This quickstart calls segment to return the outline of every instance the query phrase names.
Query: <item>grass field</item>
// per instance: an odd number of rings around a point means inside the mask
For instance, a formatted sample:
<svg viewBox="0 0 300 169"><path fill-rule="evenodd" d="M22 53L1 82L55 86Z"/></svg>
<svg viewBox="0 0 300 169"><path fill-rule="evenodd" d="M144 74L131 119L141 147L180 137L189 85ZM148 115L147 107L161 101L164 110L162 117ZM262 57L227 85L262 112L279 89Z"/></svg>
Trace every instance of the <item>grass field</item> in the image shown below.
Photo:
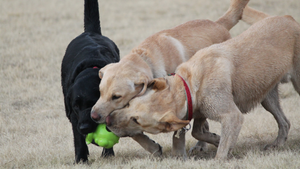
<svg viewBox="0 0 300 169"><path fill-rule="evenodd" d="M216 152L216 147L209 146L207 152L200 152L189 156L187 160L179 160L171 155L171 134L148 135L163 147L163 158L154 158L130 138L121 138L119 144L114 146L115 157L107 159L100 158L102 149L93 145L89 145L90 154L88 166L82 164L74 166L74 151L71 125L65 115L60 80L60 71L61 61L68 43L74 38L83 32L83 0L51 0L47 1L35 0L0 0L0 119L0 168L156 168L300 168L300 99L290 83L280 85L281 105L291 124L288 140L284 146L270 151L262 151L264 145L271 142L276 138L278 129L277 124L271 114L263 110L260 106L245 116L245 120L236 146L232 154L233 158L224 162L217 161L213 159ZM117 44L123 56L144 39L154 33L194 19L208 19L215 20L225 12L229 5L229 0L111 0L107 1L99 0L102 32ZM300 0L250 0L249 6L272 15L291 15L300 23ZM230 31L234 37L248 28L247 24L241 22ZM190 130L187 135L187 150L193 146L197 141L191 137ZM220 124L210 121L211 131L220 134Z"/></svg>

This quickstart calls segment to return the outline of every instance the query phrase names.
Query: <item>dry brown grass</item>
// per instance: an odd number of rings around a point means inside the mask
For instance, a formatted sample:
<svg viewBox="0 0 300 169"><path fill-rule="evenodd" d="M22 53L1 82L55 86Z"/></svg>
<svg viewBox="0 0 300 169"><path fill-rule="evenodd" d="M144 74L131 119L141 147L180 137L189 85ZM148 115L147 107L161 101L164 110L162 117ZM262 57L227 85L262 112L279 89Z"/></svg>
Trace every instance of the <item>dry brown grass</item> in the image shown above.
<svg viewBox="0 0 300 169"><path fill-rule="evenodd" d="M0 168L86 168L86 165L73 165L74 158L73 137L70 123L65 116L60 81L60 64L66 48L69 42L83 31L83 0L51 0L47 1L33 0L0 0L0 80ZM289 137L284 147L271 151L261 151L264 145L274 140L277 135L277 125L272 116L260 107L247 115L236 146L233 152L233 158L225 162L219 162L212 159L217 149L209 145L208 151L191 156L185 161L179 160L171 156L171 134L149 135L163 146L164 158L160 159L153 158L136 143L129 138L122 138L115 148L116 157L109 159L100 158L102 149L89 144L91 164L87 168L227 168L300 168L300 114L299 110L300 100L290 84L280 85L283 110L291 123ZM100 0L101 21L103 34L111 38L119 46L122 56L148 36L160 30L172 27L189 20L201 18L215 20L225 12L229 4L229 0L112 0L106 1ZM294 0L251 0L250 6L273 15L291 14L300 23L300 0ZM233 37L249 27L241 22L232 31ZM220 124L210 121L210 127L213 132L220 133ZM191 137L189 131L187 135L187 150L197 141Z"/></svg>

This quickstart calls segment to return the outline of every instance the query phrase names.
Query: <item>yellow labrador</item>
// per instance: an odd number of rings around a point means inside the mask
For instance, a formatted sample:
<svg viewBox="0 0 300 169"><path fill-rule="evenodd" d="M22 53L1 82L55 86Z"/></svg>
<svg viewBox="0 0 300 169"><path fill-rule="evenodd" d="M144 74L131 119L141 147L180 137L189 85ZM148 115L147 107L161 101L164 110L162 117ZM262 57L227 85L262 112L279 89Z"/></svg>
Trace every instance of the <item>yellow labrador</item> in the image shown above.
<svg viewBox="0 0 300 169"><path fill-rule="evenodd" d="M226 13L215 22L208 20L195 20L187 22L171 29L161 31L149 37L139 45L133 49L130 53L122 58L120 62L112 64L110 64L99 70L99 75L101 79L100 89L101 95L99 99L92 109L91 114L92 118L99 123L103 123L107 115L114 110L122 108L134 97L142 95L146 91L148 83L154 78L166 76L168 74L174 72L178 65L190 59L198 50L209 46L216 43L220 43L230 39L230 35L229 30L241 19L243 10L249 0L231 0L231 5Z"/></svg>
<svg viewBox="0 0 300 169"><path fill-rule="evenodd" d="M217 121L221 123L221 136L216 156L217 159L226 159L229 151L236 143L244 118L242 114L248 112L258 104L261 103L269 111L273 114L277 121L279 126L279 135L272 145L277 146L281 145L285 142L290 125L280 108L277 87L281 79L287 74L291 75L291 80L297 92L300 94L300 25L290 16L280 16L270 17L265 14L256 12L252 9L245 7L245 14L249 14L254 13L257 20L260 20L240 35L225 42L213 45L204 49L200 50L188 61L182 64L177 68L175 76L154 79L144 95L134 99L129 102L129 106L123 109L112 112L106 119L109 129L119 136L134 135L144 131L155 134L163 132L175 131L187 125L190 121L186 120L188 105L185 95L190 91L192 100L194 124L192 135L197 139L203 141L216 141L205 133L199 131L206 118ZM184 82L189 87L185 90ZM248 20L250 23L255 21Z"/></svg>
<svg viewBox="0 0 300 169"><path fill-rule="evenodd" d="M208 20L193 20L171 29L161 31L149 37L139 45L133 49L130 53L122 58L121 61L115 64L110 64L106 66L99 71L99 75L101 79L100 89L101 95L99 99L92 109L91 114L92 119L99 123L103 123L107 115L113 111L124 107L129 101L135 97L143 95L146 90L149 83L153 78L162 77L169 73L173 73L178 65L186 61L195 54L198 50L209 46L216 43L220 43L231 38L229 31L241 19L243 10L249 0L231 0L231 4L226 13L215 22ZM145 135L141 134L133 137L133 139L142 145L147 150L152 153L161 151L160 146L155 144ZM184 140L182 135L182 140Z"/></svg>

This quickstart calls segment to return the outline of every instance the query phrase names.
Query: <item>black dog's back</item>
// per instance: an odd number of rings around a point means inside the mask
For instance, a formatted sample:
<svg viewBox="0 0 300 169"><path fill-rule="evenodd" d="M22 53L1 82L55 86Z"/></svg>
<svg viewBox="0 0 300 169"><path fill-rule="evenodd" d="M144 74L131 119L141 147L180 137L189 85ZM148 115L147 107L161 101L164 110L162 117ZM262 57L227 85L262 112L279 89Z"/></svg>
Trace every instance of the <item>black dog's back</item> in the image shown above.
<svg viewBox="0 0 300 169"><path fill-rule="evenodd" d="M84 9L84 32L73 40L71 41L66 50L61 67L61 80L64 98L66 114L72 124L74 138L75 152L75 158L76 162L87 161L88 149L85 140L85 135L90 132L94 131L97 125L90 117L90 111L92 107L96 102L100 95L99 88L100 80L98 74L99 69L110 63L118 62L120 60L119 51L115 43L103 35L102 37L99 17L98 0L85 0ZM113 155L113 149L106 150L106 148L101 155Z"/></svg>
<svg viewBox="0 0 300 169"><path fill-rule="evenodd" d="M68 46L64 57L62 63L61 78L62 76L62 86L69 86L68 81L76 76L76 72L80 72L87 67L93 65L89 62L88 65L83 65L79 67L82 69L72 73L73 77L68 76L72 70L68 68L78 65L78 61L75 60L79 60L79 63L83 58L81 57L93 57L93 55L87 56L90 51L90 49L85 48L94 46L94 50L98 50L103 53L103 52L110 53L107 55L103 55L108 57L100 58L96 57L95 59L102 59L108 62L106 63L118 62L120 59L119 54L119 50L115 43L108 38L102 35L99 17L99 13L98 0L85 0L84 9L84 32L73 40L71 42ZM104 66L103 65L94 65L100 68ZM65 92L64 88L62 92ZM104 50L100 48L105 48ZM98 62L93 62L96 63Z"/></svg>
<svg viewBox="0 0 300 169"><path fill-rule="evenodd" d="M69 87L73 83L74 79L78 74L78 73L87 68L92 67L97 67L102 68L107 64L119 61L119 51L116 45L108 38L95 33L88 32L84 32L73 40L71 42L67 47L65 55L62 62L62 68L61 72L62 80L62 86ZM75 67L77 69L69 69ZM99 57L100 55L105 57ZM64 93L66 91L63 89Z"/></svg>

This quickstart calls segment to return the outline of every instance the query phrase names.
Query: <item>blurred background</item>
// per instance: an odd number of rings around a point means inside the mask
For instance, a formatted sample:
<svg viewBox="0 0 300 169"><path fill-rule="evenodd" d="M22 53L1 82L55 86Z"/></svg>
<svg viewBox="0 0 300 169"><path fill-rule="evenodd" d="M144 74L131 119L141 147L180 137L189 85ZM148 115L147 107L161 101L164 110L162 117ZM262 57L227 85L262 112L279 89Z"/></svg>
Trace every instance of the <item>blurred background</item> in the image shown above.
<svg viewBox="0 0 300 169"><path fill-rule="evenodd" d="M60 79L60 66L66 48L70 41L83 32L83 0L53 0L49 1L33 0L0 0L0 156L0 168L73 168L74 156L73 136L71 126L65 114ZM234 159L224 163L215 162L213 158L216 151L215 147L209 146L207 152L201 152L189 156L190 158L185 161L178 160L171 156L172 141L171 137L172 133L155 135L148 135L163 146L164 159L155 159L130 138L121 138L119 144L114 146L116 157L109 159L100 158L102 148L89 144L91 168L176 168L180 167L191 168L298 168L300 164L298 160L300 153L300 115L299 108L300 102L299 95L295 92L290 83L280 85L280 94L282 107L291 123L289 137L285 146L276 150L267 152L261 151L264 145L271 142L276 138L278 129L277 124L272 115L264 110L260 106L247 115L236 146L233 152ZM149 36L161 30L171 28L190 20L199 19L217 20L229 7L229 0L127 0L99 0L100 20L103 34L111 39L116 43L120 50L121 57ZM272 15L291 15L300 23L300 0L250 0L249 6ZM231 30L233 38L250 27L242 21ZM186 145L188 150L197 142L188 131ZM220 124L210 121L210 130L220 134ZM85 168L87 165L77 165L76 168Z"/></svg>

